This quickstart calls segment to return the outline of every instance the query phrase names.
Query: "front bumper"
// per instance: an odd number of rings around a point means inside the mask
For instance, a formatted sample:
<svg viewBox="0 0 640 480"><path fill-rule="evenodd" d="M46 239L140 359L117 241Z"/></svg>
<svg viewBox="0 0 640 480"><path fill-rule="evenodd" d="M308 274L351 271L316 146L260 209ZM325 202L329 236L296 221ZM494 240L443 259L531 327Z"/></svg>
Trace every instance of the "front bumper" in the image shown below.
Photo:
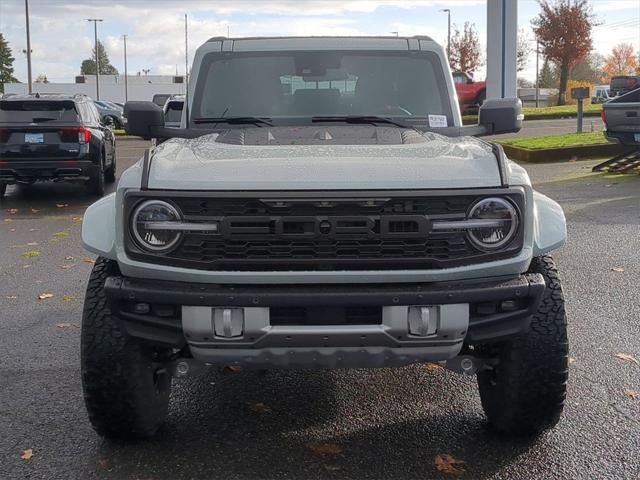
<svg viewBox="0 0 640 480"><path fill-rule="evenodd" d="M449 283L373 285L275 285L271 286L229 285L214 285L134 279L125 277L109 277L104 286L112 311L129 335L159 346L181 348L187 346L195 359L214 364L233 364L255 367L369 367L398 366L418 362L443 361L457 356L463 345L496 342L523 332L528 328L531 314L536 311L545 285L541 275L526 274L515 278ZM369 317L361 324L343 312L364 309ZM302 321L290 320L282 321L282 312L306 311ZM318 311L327 313L326 321L317 315Z"/></svg>
<svg viewBox="0 0 640 480"><path fill-rule="evenodd" d="M9 184L18 183L32 183L36 181L47 180L70 181L80 181L87 180L97 172L97 166L90 160L54 160L20 161L4 160L0 162L0 183L5 183Z"/></svg>

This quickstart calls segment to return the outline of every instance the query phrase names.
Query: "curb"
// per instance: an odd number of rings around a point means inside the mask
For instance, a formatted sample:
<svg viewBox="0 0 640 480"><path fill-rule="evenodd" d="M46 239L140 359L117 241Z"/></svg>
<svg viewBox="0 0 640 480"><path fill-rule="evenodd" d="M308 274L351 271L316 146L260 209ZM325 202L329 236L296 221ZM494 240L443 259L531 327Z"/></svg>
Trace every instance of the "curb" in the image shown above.
<svg viewBox="0 0 640 480"><path fill-rule="evenodd" d="M505 154L511 159L533 163L541 163L563 161L574 159L595 158L600 157L613 156L624 153L626 150L622 145L614 143L605 144L579 146L550 149L532 150L520 148L508 145L502 145Z"/></svg>

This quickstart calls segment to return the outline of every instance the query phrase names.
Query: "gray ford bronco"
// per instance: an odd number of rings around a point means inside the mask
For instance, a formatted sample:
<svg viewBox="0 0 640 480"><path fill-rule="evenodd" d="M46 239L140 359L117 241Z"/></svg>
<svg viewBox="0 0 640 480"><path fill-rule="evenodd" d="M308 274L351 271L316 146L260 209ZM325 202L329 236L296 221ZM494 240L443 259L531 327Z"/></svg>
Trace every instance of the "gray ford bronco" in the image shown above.
<svg viewBox="0 0 640 480"><path fill-rule="evenodd" d="M82 378L89 419L98 433L110 437L151 437L166 417L172 380L204 367L293 368L397 367L420 362L436 362L456 372L477 376L481 400L491 427L506 434L537 434L558 423L565 397L568 351L564 302L556 267L548 253L565 243L565 218L559 204L533 190L526 170L506 159L500 147L473 137L521 129L521 103L514 99L487 100L479 111L479 125L462 126L454 85L443 49L428 37L312 38L213 38L198 49L180 128L166 128L161 108L150 102L127 103L128 133L157 141L138 163L123 173L116 191L90 206L84 217L82 239L86 248L99 256L89 280L82 323Z"/></svg>

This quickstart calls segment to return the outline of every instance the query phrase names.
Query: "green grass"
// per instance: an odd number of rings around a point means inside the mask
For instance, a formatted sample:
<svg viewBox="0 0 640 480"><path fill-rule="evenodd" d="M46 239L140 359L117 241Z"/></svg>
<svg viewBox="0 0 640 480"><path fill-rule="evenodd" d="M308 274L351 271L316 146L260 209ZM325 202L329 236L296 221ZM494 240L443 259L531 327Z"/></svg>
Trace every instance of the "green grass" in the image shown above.
<svg viewBox="0 0 640 480"><path fill-rule="evenodd" d="M125 136L126 134L125 130L123 129L114 129L113 132L115 136Z"/></svg>
<svg viewBox="0 0 640 480"><path fill-rule="evenodd" d="M525 120L558 119L556 118L573 118L577 117L577 105L567 105L565 106L543 107L538 108L532 107L524 107L523 112L525 116ZM602 104L586 105L583 111L585 116L599 116L602 110ZM477 115L464 115L462 118L464 126L477 123Z"/></svg>
<svg viewBox="0 0 640 480"><path fill-rule="evenodd" d="M582 146L608 144L609 143L602 132L594 132L592 133L575 133L560 135L555 135L539 137L519 138L514 139L500 140L497 143L523 149L532 150L538 150L562 148Z"/></svg>

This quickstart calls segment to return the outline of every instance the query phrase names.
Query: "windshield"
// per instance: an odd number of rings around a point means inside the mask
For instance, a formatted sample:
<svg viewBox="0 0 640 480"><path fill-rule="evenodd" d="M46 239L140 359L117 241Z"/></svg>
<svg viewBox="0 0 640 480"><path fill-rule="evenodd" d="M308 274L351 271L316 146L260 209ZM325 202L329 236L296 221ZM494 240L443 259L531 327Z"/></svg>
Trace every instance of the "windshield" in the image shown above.
<svg viewBox="0 0 640 480"><path fill-rule="evenodd" d="M260 53L209 54L204 58L194 96L192 118L269 117L277 124L279 119L325 116L340 116L367 115L400 118L406 120L427 121L430 115L437 117L437 126L453 126L453 120L445 78L438 55L428 52L272 52Z"/></svg>
<svg viewBox="0 0 640 480"><path fill-rule="evenodd" d="M6 101L0 101L0 123L24 123L55 122L78 122L78 116L73 102L69 101L45 101L41 100L29 101L8 100Z"/></svg>

